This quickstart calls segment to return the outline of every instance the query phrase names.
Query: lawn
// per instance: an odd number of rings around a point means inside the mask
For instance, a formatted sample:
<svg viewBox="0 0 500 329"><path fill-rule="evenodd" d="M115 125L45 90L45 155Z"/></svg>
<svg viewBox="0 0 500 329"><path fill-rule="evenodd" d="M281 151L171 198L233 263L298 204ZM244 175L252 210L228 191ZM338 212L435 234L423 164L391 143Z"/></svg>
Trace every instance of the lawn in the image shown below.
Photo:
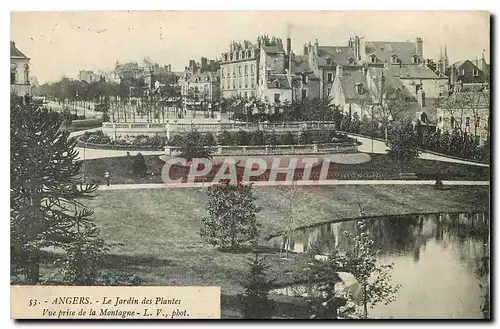
<svg viewBox="0 0 500 329"><path fill-rule="evenodd" d="M102 235L107 242L122 244L113 249L104 262L103 271L115 274L128 274L140 276L146 285L212 285L221 286L224 317L233 317L238 313L238 294L243 292L241 281L247 273L247 264L250 254L222 252L206 243L198 234L201 227L200 220L206 213L206 191L184 188L159 190L129 190L101 191L95 199L88 202L88 206L95 210L96 220L102 231ZM294 226L308 225L335 219L359 217L358 202L363 207L366 215L375 215L448 211L488 211L489 187L455 187L449 190L438 191L428 186L380 186L328 186L296 188L292 206L302 214L294 219ZM271 264L270 273L279 282L289 281L308 261L308 255L290 254L291 260L281 260L278 251L269 247L263 238L277 233L286 228L287 221L285 212L289 205L291 191L284 187L259 187L254 190L263 209L257 217L261 225L261 250ZM281 301L281 317L294 310L294 304ZM52 268L44 267L44 273L53 272Z"/></svg>
<svg viewBox="0 0 500 329"><path fill-rule="evenodd" d="M164 162L157 156L145 156L148 172L147 177L138 177L133 174L131 168L133 157L118 157L86 160L84 165L86 176L94 181L103 183L103 174L105 170L109 170L112 176L112 184L160 183L162 183L161 178L161 172ZM405 172L415 173L418 179L426 180L440 178L444 180L490 180L490 168L470 165L429 160L419 159L415 159L410 165ZM400 170L395 163L387 155L381 154L371 154L371 161L364 163L351 164L339 163L331 163L329 172L337 175L332 179L363 179L363 177L371 177L369 179L400 179L399 175Z"/></svg>

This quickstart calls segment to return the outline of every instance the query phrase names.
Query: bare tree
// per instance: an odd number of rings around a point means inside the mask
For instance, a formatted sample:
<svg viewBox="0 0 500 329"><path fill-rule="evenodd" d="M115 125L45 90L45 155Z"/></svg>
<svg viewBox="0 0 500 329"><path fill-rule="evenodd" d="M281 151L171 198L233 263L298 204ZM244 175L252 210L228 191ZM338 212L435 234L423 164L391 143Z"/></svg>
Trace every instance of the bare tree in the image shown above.
<svg viewBox="0 0 500 329"><path fill-rule="evenodd" d="M294 181L291 186L285 187L280 193L282 197L281 202L281 206L285 209L286 223L286 227L284 231L284 237L282 245L280 249L280 257L281 259L283 249L285 249L285 257L287 260L291 239L291 234L294 230L310 221L311 214L309 209L313 208L319 210L319 204L318 199L311 196L310 195L313 190L306 191L303 187L296 185ZM316 212L317 215L321 213Z"/></svg>

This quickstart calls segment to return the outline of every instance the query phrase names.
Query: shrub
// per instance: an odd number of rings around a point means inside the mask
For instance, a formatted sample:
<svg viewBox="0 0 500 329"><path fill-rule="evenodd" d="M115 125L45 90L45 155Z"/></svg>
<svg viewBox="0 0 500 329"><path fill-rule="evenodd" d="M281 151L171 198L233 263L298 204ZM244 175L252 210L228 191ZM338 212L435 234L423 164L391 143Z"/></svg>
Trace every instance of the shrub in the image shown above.
<svg viewBox="0 0 500 329"><path fill-rule="evenodd" d="M134 158L132 165L132 170L134 174L138 176L143 177L146 175L147 171L147 167L146 162L144 156L140 153L138 153Z"/></svg>

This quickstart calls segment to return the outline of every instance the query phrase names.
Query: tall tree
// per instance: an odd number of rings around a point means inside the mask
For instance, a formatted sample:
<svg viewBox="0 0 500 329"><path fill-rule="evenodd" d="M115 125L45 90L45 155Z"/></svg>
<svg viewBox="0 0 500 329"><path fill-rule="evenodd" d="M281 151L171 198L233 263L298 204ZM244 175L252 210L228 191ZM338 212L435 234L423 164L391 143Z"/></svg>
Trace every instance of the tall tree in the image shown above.
<svg viewBox="0 0 500 329"><path fill-rule="evenodd" d="M391 127L390 127L387 145L389 149L388 152L389 156L399 163L401 170L404 170L404 166L412 160L419 157L419 151L418 138L414 128L412 119L408 117L400 119L393 123Z"/></svg>
<svg viewBox="0 0 500 329"><path fill-rule="evenodd" d="M75 228L76 224L91 226L93 218L93 211L85 207L80 200L92 198L99 187L93 184L81 184L80 171L81 161L77 161L78 153L75 149L76 139L68 139L70 133L60 128L64 119L57 113L38 108L30 104L22 105L12 100L11 105L11 252L13 266L20 270L29 284L36 284L39 279L40 250L45 247L57 247L64 248L73 243L77 234Z"/></svg>
<svg viewBox="0 0 500 329"><path fill-rule="evenodd" d="M206 238L211 245L226 248L233 248L238 247L241 243L251 241L253 244L258 237L258 232L260 225L257 221L256 214L262 209L254 204L256 199L253 193L251 184L243 184L239 182L236 184L222 183L217 185L213 185L208 188L208 204L207 206L208 216L202 219L202 228L200 232L201 236Z"/></svg>

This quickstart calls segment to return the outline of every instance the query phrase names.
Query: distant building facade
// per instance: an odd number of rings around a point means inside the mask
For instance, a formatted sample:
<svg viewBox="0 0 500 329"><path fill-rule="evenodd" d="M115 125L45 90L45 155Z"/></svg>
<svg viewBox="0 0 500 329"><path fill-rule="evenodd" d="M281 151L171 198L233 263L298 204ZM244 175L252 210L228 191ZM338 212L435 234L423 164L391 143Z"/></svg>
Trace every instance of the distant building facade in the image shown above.
<svg viewBox="0 0 500 329"><path fill-rule="evenodd" d="M10 81L11 93L20 96L31 95L30 72L30 58L21 52L16 46L15 42L11 40L10 45Z"/></svg>
<svg viewBox="0 0 500 329"><path fill-rule="evenodd" d="M242 43L232 42L229 47L229 51L221 54L220 69L220 85L221 97L226 98L230 98L235 96L239 96L247 98L256 96L256 92L258 81L258 61L260 54L259 45L252 44L250 41L246 40Z"/></svg>

